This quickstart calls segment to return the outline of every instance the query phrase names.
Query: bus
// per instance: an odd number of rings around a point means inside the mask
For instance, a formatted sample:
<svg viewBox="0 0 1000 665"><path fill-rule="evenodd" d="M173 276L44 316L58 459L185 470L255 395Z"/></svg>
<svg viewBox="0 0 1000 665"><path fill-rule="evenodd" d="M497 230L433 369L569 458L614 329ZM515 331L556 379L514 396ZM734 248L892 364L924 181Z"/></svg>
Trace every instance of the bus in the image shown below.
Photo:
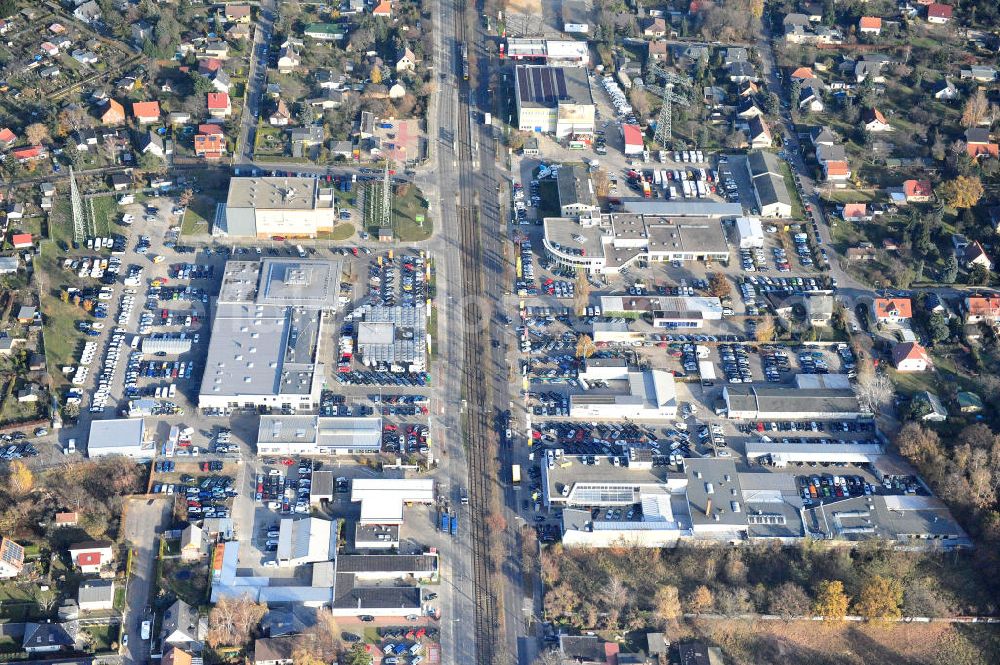
<svg viewBox="0 0 1000 665"><path fill-rule="evenodd" d="M515 487L519 487L521 479L521 472L520 465L516 464L512 464L511 468L512 484Z"/></svg>

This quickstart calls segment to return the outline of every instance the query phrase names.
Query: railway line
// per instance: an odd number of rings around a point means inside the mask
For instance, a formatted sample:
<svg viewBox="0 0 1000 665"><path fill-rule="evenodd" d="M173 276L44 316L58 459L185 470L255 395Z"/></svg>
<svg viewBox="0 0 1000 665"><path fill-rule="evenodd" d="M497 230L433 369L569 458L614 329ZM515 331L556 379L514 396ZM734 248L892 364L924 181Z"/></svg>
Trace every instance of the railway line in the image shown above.
<svg viewBox="0 0 1000 665"><path fill-rule="evenodd" d="M476 69L468 58L475 59L475 31L469 29L468 7L464 0L459 0L455 6L455 38L460 45L462 58L457 64L455 74L460 86L456 149L459 172L457 211L460 235L463 293L463 391L466 405L464 427L469 466L469 494L475 624L476 662L480 665L493 665L501 649L499 644L502 621L502 607L492 577L502 553L492 551L493 537L488 518L496 486L498 438L493 419L495 411L491 397L491 382L487 380L487 360L490 356L484 321L490 321L492 312L488 302L484 273L484 255L479 210L480 200L474 163L470 97L476 83Z"/></svg>

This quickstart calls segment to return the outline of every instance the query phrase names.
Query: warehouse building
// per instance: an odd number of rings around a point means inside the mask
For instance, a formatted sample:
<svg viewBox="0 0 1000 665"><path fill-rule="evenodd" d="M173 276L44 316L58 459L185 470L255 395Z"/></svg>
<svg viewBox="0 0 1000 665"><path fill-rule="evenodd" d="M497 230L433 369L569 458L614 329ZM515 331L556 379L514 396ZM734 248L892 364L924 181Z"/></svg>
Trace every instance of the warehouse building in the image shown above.
<svg viewBox="0 0 1000 665"><path fill-rule="evenodd" d="M787 218L791 216L792 210L792 201L785 182L782 170L777 157L773 154L768 152L754 152L749 155L746 161L747 169L753 185L756 201L762 216L767 217Z"/></svg>
<svg viewBox="0 0 1000 665"><path fill-rule="evenodd" d="M528 38L508 38L505 46L501 46L506 58L523 62L527 64L539 64L553 66L588 67L590 59L589 49L587 41L551 40Z"/></svg>
<svg viewBox="0 0 1000 665"><path fill-rule="evenodd" d="M374 454L381 450L382 422L380 417L329 417L313 415L265 415L260 417L257 440L257 455L341 455Z"/></svg>
<svg viewBox="0 0 1000 665"><path fill-rule="evenodd" d="M663 296L600 296L601 310L605 316L620 317L635 317L648 315L655 327L666 328L701 328L706 321L720 321L723 316L723 307L719 298L709 297Z"/></svg>
<svg viewBox="0 0 1000 665"><path fill-rule="evenodd" d="M560 206L560 214L564 217L574 217L589 216L601 212L595 193L593 183L589 175L580 165L562 165L557 172L557 188Z"/></svg>
<svg viewBox="0 0 1000 665"><path fill-rule="evenodd" d="M764 233L760 219L753 217L741 217L736 219L736 228L740 249L754 249L763 248L765 243Z"/></svg>
<svg viewBox="0 0 1000 665"><path fill-rule="evenodd" d="M323 519L309 517L302 519L282 519L280 523L276 559L279 566L292 567L305 564L331 560L336 550L338 534L334 522Z"/></svg>
<svg viewBox="0 0 1000 665"><path fill-rule="evenodd" d="M781 387L745 385L728 385L722 390L727 416L732 419L766 420L811 419L817 420L855 418L865 415L853 391L848 389Z"/></svg>
<svg viewBox="0 0 1000 665"><path fill-rule="evenodd" d="M730 249L721 221L715 217L701 216L668 217L650 214L613 213L591 218L583 218L578 221L564 217L544 219L543 245L547 255L558 264L592 273L614 275L626 268L648 263L680 261L727 262L730 257Z"/></svg>
<svg viewBox="0 0 1000 665"><path fill-rule="evenodd" d="M580 135L589 136L594 134L596 109L591 91L587 70L581 67L559 67L528 65L516 65L515 70L515 98L518 115L519 130L552 134L558 139L570 138Z"/></svg>
<svg viewBox="0 0 1000 665"><path fill-rule="evenodd" d="M636 420L658 420L675 418L677 411L677 397L673 374L660 370L628 370L625 374L611 381L607 390L590 390L585 393L570 395L570 417L575 418L605 420L631 419Z"/></svg>
<svg viewBox="0 0 1000 665"><path fill-rule="evenodd" d="M806 511L806 518L813 538L838 541L855 542L876 538L893 543L899 548L916 550L969 548L974 545L968 535L956 521L942 501L934 497L918 495L877 495L854 497L823 506L815 506Z"/></svg>
<svg viewBox="0 0 1000 665"><path fill-rule="evenodd" d="M112 455L120 455L140 460L151 459L154 453L152 442L147 443L144 418L125 418L127 419L93 420L90 425L87 451L88 457L94 458Z"/></svg>
<svg viewBox="0 0 1000 665"><path fill-rule="evenodd" d="M418 503L428 505L433 504L435 500L434 483L433 479L371 479L356 478L351 481L351 502L361 502L360 518L359 522L363 524L377 524L398 525L403 523L403 505Z"/></svg>
<svg viewBox="0 0 1000 665"><path fill-rule="evenodd" d="M263 261L230 261L226 264L212 324L212 330L199 397L199 407L229 410L240 408L312 409L317 408L324 379L324 368L318 361L320 340L324 338L326 322L336 307L342 263L336 260L270 258Z"/></svg>
<svg viewBox="0 0 1000 665"><path fill-rule="evenodd" d="M170 356L178 356L190 352L193 340L184 333L176 334L157 334L146 336L142 339L141 346L141 352L147 356L165 355Z"/></svg>
<svg viewBox="0 0 1000 665"><path fill-rule="evenodd" d="M748 441L745 445L747 460L751 462L768 462L777 467L783 467L795 463L839 463L862 464L875 462L885 455L881 445L844 442L825 444L790 444L771 441L753 442Z"/></svg>
<svg viewBox="0 0 1000 665"><path fill-rule="evenodd" d="M337 213L335 208L333 189L320 187L320 179L305 177L231 177L226 203L213 226L213 234L244 238L270 239L279 236L287 238L316 238L319 233L331 231L337 222Z"/></svg>

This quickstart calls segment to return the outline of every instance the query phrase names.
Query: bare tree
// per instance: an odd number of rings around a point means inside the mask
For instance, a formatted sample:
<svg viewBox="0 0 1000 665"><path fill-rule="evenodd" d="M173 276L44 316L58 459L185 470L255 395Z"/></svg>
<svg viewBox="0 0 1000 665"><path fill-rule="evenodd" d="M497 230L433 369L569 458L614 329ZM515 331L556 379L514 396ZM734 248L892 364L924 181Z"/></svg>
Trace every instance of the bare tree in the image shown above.
<svg viewBox="0 0 1000 665"><path fill-rule="evenodd" d="M584 359L591 357L596 351L596 347L591 337L585 334L581 334L577 339L576 354L577 358Z"/></svg>
<svg viewBox="0 0 1000 665"><path fill-rule="evenodd" d="M985 95L983 88L979 87L974 94L966 102L961 120L962 125L967 128L974 127L979 125L988 118L990 111L990 105Z"/></svg>
<svg viewBox="0 0 1000 665"><path fill-rule="evenodd" d="M588 305L591 292L590 283L585 273L582 271L578 273L574 289L574 308L577 316L582 316Z"/></svg>
<svg viewBox="0 0 1000 665"><path fill-rule="evenodd" d="M872 413L876 413L891 403L894 393L894 388L891 381L883 372L872 372L871 374L859 375L857 387L857 395L862 408Z"/></svg>
<svg viewBox="0 0 1000 665"><path fill-rule="evenodd" d="M248 594L236 599L222 598L211 611L209 618L210 627L207 639L210 646L243 646L249 642L252 630L260 621L266 611L266 606L255 603Z"/></svg>

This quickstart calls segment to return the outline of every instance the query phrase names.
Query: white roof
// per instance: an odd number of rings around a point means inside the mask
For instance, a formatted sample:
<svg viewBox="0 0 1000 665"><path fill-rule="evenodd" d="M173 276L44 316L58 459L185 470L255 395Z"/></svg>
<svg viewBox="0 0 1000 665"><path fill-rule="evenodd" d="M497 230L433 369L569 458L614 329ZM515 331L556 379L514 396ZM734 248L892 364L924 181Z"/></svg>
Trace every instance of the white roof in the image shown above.
<svg viewBox="0 0 1000 665"><path fill-rule="evenodd" d="M741 217L736 219L736 223L739 236L742 238L759 237L763 237L763 229L759 218L753 217Z"/></svg>
<svg viewBox="0 0 1000 665"><path fill-rule="evenodd" d="M352 483L351 501L361 501L361 523L402 523L403 503L432 503L434 499L434 479L354 479Z"/></svg>
<svg viewBox="0 0 1000 665"><path fill-rule="evenodd" d="M144 420L140 418L127 419L95 420L91 422L88 444L88 452L92 455L95 451L108 450L113 450L121 448L140 448L144 437Z"/></svg>
<svg viewBox="0 0 1000 665"><path fill-rule="evenodd" d="M308 518L297 520L286 518L281 521L279 532L277 556L278 561L290 561L296 564L301 563L330 560L332 556L333 544L331 538L333 522L316 518Z"/></svg>

